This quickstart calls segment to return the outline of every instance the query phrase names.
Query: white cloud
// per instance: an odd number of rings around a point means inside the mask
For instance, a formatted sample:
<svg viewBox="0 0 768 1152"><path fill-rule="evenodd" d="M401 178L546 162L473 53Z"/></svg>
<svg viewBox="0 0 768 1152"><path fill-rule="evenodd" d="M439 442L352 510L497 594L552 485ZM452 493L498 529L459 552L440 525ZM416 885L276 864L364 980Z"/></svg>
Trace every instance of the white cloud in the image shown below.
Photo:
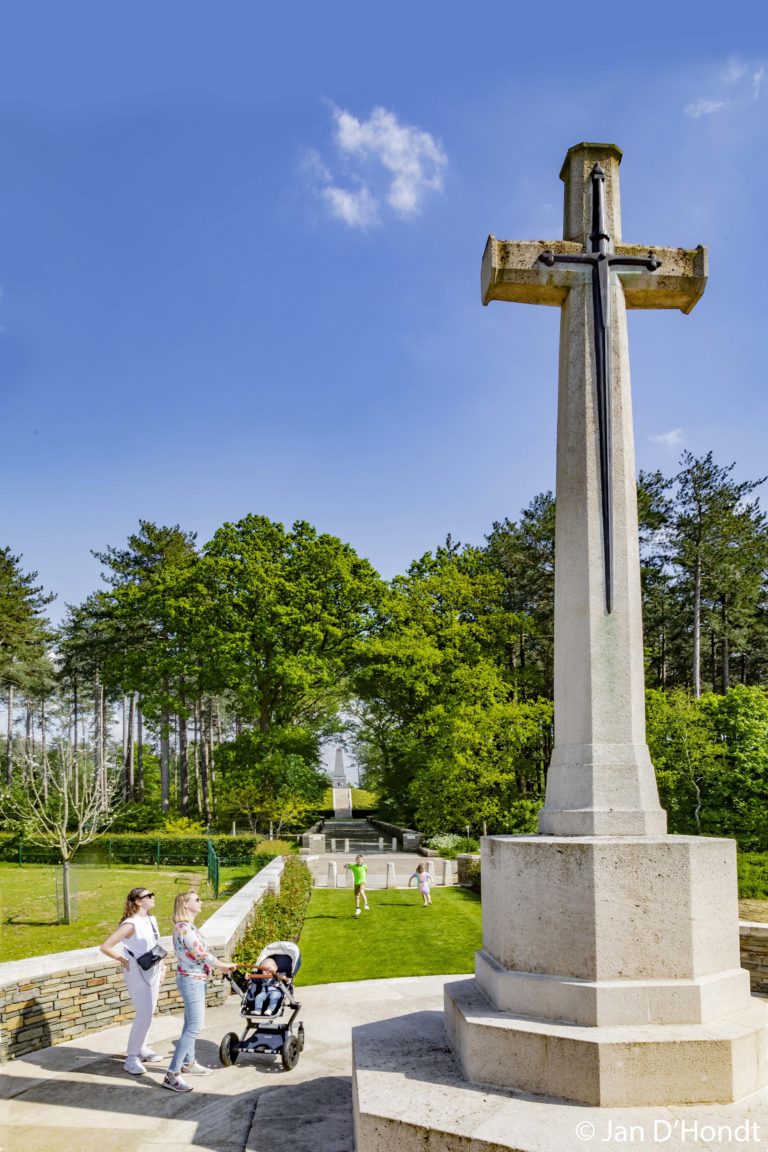
<svg viewBox="0 0 768 1152"><path fill-rule="evenodd" d="M316 150L309 150L301 167L333 216L351 227L364 230L381 222L381 208L386 204L401 219L411 219L422 211L428 195L442 191L447 155L431 134L416 126L401 124L394 112L376 106L367 120L360 120L345 109L333 107L334 139L344 171L344 181L338 180L327 163Z"/></svg>
<svg viewBox="0 0 768 1152"><path fill-rule="evenodd" d="M723 67L713 74L710 83L712 94L700 97L688 103L683 109L685 114L695 119L728 109L742 106L759 98L766 65L759 61L747 61L734 56L728 59Z"/></svg>
<svg viewBox="0 0 768 1152"><path fill-rule="evenodd" d="M649 437L650 441L671 448L678 447L684 443L683 428L677 428L664 433L653 435Z"/></svg>
<svg viewBox="0 0 768 1152"><path fill-rule="evenodd" d="M720 81L726 84L731 84L736 83L747 75L749 69L747 64L743 61L736 57L730 57L724 68L719 74Z"/></svg>
<svg viewBox="0 0 768 1152"><path fill-rule="evenodd" d="M387 202L400 216L409 217L418 213L427 194L432 191L441 191L443 187L443 171L448 158L430 133L409 125L401 125L393 113L381 107L376 107L367 121L360 121L349 112L336 108L333 113L336 124L336 140L341 151L364 160L371 157L379 162L391 176L386 196Z"/></svg>
<svg viewBox="0 0 768 1152"><path fill-rule="evenodd" d="M378 207L375 199L367 187L363 186L354 191L330 185L321 189L320 194L329 206L332 215L341 220L350 227L364 230L379 223Z"/></svg>
<svg viewBox="0 0 768 1152"><path fill-rule="evenodd" d="M686 114L696 119L704 115L709 115L722 109L725 105L725 101L708 98L701 98L692 102L685 106L684 111Z"/></svg>
<svg viewBox="0 0 768 1152"><path fill-rule="evenodd" d="M319 153L314 149L309 149L305 154L301 165L302 169L307 176L321 183L330 183L332 179L332 174L322 159Z"/></svg>

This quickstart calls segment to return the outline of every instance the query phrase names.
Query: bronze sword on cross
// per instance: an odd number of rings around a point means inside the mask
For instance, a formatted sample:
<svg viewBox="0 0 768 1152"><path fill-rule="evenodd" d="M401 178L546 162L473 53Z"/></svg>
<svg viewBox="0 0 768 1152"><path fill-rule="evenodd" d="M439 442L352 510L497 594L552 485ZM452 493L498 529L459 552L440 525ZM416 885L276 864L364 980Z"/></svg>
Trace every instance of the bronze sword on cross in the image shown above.
<svg viewBox="0 0 768 1152"><path fill-rule="evenodd" d="M663 263L650 252L646 258L616 255L610 252L611 239L606 230L604 195L605 173L601 165L596 162L591 173L592 211L592 230L589 237L590 250L582 254L556 254L547 249L537 259L550 268L557 263L586 265L591 267L596 388L598 424L602 529L604 552L604 568L606 611L611 614L613 607L612 457L611 416L611 354L610 275L611 269L622 267L641 267L654 273Z"/></svg>

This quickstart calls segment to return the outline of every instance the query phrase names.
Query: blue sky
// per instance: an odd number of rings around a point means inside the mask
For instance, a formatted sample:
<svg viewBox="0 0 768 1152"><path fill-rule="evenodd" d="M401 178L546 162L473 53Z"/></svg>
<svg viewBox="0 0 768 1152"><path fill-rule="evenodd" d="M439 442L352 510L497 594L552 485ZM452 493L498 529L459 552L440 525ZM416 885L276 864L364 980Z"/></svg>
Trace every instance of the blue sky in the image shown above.
<svg viewBox="0 0 768 1152"><path fill-rule="evenodd" d="M624 241L710 248L710 284L694 313L632 313L630 331L638 466L673 472L683 448L737 464L737 478L755 478L766 469L766 187L768 183L768 45L764 10L735 2L710 18L696 4L617 6L606 32L604 16L571 4L345 3L110 4L28 2L0 13L0 536L58 597L55 615L97 587L99 568L89 549L121 544L142 518L181 525L205 542L220 523L254 512L288 523L301 518L348 541L388 578L447 536L479 544L495 520L515 516L538 492L553 487L558 323L557 310L479 302L479 262L488 232L512 240L561 236L560 164L568 147L587 138L621 145Z"/></svg>

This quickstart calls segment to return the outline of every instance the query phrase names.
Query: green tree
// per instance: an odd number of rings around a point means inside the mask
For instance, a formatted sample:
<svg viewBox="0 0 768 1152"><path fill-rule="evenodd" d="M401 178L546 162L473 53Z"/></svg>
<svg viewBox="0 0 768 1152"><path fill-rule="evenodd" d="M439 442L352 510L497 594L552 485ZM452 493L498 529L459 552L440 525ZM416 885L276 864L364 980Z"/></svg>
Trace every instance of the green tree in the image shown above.
<svg viewBox="0 0 768 1152"><path fill-rule="evenodd" d="M485 549L491 568L504 576L505 607L515 620L516 627L505 639L504 659L508 677L515 693L523 698L542 696L553 697L554 629L554 577L555 501L550 491L538 495L514 523L508 519L494 524Z"/></svg>
<svg viewBox="0 0 768 1152"><path fill-rule="evenodd" d="M357 664L353 684L359 701L355 716L355 746L366 780L379 795L381 810L393 818L418 825L428 831L447 831L473 811L472 824L482 826L483 820L498 827L513 798L527 790L528 780L514 735L515 723L522 721L521 703L515 708L518 679L508 660L508 636L517 634L518 615L509 608L505 576L491 564L485 550L444 546L414 562L406 576L395 578L382 608L380 624L357 650ZM537 725L535 791L542 786L552 720L543 731ZM457 805L459 794L467 799Z"/></svg>
<svg viewBox="0 0 768 1152"><path fill-rule="evenodd" d="M20 692L32 700L44 697L50 692L52 685L52 667L47 653L53 636L44 612L55 596L44 593L42 586L36 584L37 572L25 573L21 566L21 558L12 554L9 548L0 548L0 681L7 694L7 723L5 767L6 784L13 782L13 724L15 693Z"/></svg>
<svg viewBox="0 0 768 1152"><path fill-rule="evenodd" d="M261 733L297 725L320 737L338 729L337 712L348 696L347 676L352 646L372 628L375 608L383 595L383 584L369 562L357 556L352 548L334 537L319 533L309 524L297 521L290 531L262 516L249 516L235 524L224 524L205 548L201 572L206 598L198 636L212 682L229 696L241 722L254 725Z"/></svg>
<svg viewBox="0 0 768 1152"><path fill-rule="evenodd" d="M270 835L279 836L284 824L297 822L308 809L319 806L329 782L327 775L319 767L319 748L315 734L298 728L285 730L273 729L267 734L251 727L242 731L234 741L223 744L219 749L218 762L222 775L219 797L220 810L222 817L234 819L246 816L254 833L269 828Z"/></svg>
<svg viewBox="0 0 768 1152"><path fill-rule="evenodd" d="M694 697L701 695L702 644L702 626L708 603L712 606L720 602L723 610L722 627L726 646L729 639L728 611L737 616L747 603L756 601L763 574L759 559L764 549L764 519L755 504L745 504L746 497L766 479L737 483L730 478L735 464L722 467L714 463L712 452L698 459L686 451L681 460L683 467L675 478L676 490L672 520L671 559L678 572L678 583L690 608L691 646L691 681ZM757 581L752 574L757 568L761 574Z"/></svg>

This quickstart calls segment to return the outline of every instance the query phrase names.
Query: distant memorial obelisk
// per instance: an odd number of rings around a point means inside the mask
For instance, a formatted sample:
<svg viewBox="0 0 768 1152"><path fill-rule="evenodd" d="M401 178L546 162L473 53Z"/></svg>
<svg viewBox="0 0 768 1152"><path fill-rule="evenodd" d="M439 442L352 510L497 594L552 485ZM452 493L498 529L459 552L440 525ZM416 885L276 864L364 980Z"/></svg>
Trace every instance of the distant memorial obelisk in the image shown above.
<svg viewBox="0 0 768 1152"><path fill-rule="evenodd" d="M347 782L344 767L343 751L341 747L337 747L335 755L335 763L333 777L333 788L347 788Z"/></svg>
<svg viewBox="0 0 768 1152"><path fill-rule="evenodd" d="M337 747L335 755L335 762L332 780L334 813L336 818L351 818L352 812L351 790L348 785L345 774L343 752L342 747Z"/></svg>
<svg viewBox="0 0 768 1152"><path fill-rule="evenodd" d="M482 266L482 303L498 300L560 307L555 569L555 741L538 835L484 837L482 848L482 948L475 955L475 977L445 986L444 1028L464 1082L494 1087L487 1095L464 1090L449 1064L404 1025L370 1026L355 1039L356 1152L408 1147L413 1128L430 1133L418 1147L476 1152L507 1149L566 1152L593 1138L605 1147L606 1107L614 1124L652 1108L668 1125L722 1123L759 1114L763 1140L768 1126L768 1004L750 996L749 975L740 965L735 843L719 838L668 835L645 738L643 650L635 469L626 314L628 308L674 308L689 313L705 289L707 274L706 250L626 245L621 238L619 183L620 149L611 144L582 143L569 150L560 175L565 187L563 240L525 242L488 240ZM531 1094L551 1101L530 1107Z"/></svg>

